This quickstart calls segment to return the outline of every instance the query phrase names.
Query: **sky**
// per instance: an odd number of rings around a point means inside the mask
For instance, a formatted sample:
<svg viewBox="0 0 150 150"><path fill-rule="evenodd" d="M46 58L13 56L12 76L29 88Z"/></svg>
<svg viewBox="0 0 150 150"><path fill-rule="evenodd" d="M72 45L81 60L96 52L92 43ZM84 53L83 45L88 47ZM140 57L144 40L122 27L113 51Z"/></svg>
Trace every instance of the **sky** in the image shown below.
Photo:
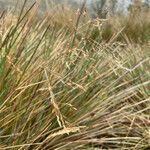
<svg viewBox="0 0 150 150"><path fill-rule="evenodd" d="M117 3L116 11L120 11L126 13L127 13L128 8L129 6L132 2L131 1L133 0L118 0L118 5ZM87 8L88 6L89 10L93 10L92 9L91 7L92 3L95 3L93 2L97 0L87 0ZM79 3L79 4L83 3L84 0L67 0L70 1L74 1Z"/></svg>
<svg viewBox="0 0 150 150"><path fill-rule="evenodd" d="M116 12L122 12L126 14L128 12L128 8L130 5L130 3L131 5L133 0L118 0L118 2L116 8ZM93 1L98 1L96 0L87 0L87 7L90 8L88 9L92 11L91 4L95 2ZM84 0L67 0L70 1L75 1L79 3L83 3ZM142 2L146 2L148 0L141 0ZM150 2L150 0L149 0L149 4Z"/></svg>

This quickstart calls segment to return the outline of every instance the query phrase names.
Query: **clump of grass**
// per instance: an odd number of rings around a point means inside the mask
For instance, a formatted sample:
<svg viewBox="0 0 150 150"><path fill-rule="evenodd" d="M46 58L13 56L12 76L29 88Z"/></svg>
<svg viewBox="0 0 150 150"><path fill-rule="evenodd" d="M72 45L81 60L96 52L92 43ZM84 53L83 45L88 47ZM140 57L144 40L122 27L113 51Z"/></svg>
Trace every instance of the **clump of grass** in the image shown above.
<svg viewBox="0 0 150 150"><path fill-rule="evenodd" d="M16 17L17 21L11 21L7 27L6 24L7 17L4 14L1 18L0 35L0 132L0 149L11 149L26 150L31 149L42 150L85 149L95 148L102 149L144 149L149 147L150 105L150 62L149 45L144 45L128 43L120 43L113 38L108 42L103 42L100 25L96 25L89 20L83 24L82 12L76 17L74 26L75 30L73 31L65 24L58 27L56 23L49 22L49 17L45 17L41 20L37 20L35 25L36 12L34 14L31 8L24 13L23 8L20 17ZM99 34L92 38L93 31L97 30Z"/></svg>

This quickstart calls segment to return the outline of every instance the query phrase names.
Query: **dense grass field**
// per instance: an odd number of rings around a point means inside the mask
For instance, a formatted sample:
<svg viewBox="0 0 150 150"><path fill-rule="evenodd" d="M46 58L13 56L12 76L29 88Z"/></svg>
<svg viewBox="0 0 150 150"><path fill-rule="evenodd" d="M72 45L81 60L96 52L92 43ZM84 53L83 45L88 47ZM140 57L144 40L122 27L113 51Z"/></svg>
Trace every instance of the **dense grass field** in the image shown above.
<svg viewBox="0 0 150 150"><path fill-rule="evenodd" d="M47 12L41 16L37 15L38 8L35 3L29 8L23 7L19 13L7 12L2 12L0 16L0 150L92 150L107 149L130 150L146 150L150 149L150 16L149 12L142 14L131 14L125 17L113 17L105 19L91 19L85 11L83 7L78 12L67 7L61 7L55 6L51 11Z"/></svg>

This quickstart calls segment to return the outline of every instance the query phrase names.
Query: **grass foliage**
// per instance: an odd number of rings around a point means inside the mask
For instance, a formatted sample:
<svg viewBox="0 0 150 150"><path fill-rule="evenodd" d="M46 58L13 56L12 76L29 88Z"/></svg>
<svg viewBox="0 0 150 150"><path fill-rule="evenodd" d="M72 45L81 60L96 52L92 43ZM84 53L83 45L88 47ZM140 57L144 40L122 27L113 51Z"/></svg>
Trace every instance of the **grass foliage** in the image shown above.
<svg viewBox="0 0 150 150"><path fill-rule="evenodd" d="M16 150L58 150L101 149L125 149L146 150L150 145L150 47L149 43L150 39L149 35L150 23L146 18L142 18L142 25L139 19L132 23L127 19L116 18L109 20L91 20L82 8L76 13L68 8L63 7L54 9L50 12L48 12L39 19L36 15L38 6L34 5L26 11L24 6L18 16L10 13L2 13L0 19L0 149L3 150L11 149ZM119 25L117 21L122 20Z"/></svg>

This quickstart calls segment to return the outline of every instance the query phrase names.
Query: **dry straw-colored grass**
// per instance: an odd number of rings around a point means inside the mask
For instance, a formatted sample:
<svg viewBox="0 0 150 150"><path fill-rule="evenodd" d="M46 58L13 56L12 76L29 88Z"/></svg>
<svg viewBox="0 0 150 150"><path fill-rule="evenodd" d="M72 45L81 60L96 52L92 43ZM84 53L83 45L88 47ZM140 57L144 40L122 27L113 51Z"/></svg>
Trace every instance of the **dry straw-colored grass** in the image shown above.
<svg viewBox="0 0 150 150"><path fill-rule="evenodd" d="M70 10L65 11L61 10L61 14L57 13L50 13L38 20L37 21L36 13L32 14L32 8L28 11L22 11L19 17L10 21L7 14L3 14L0 18L0 88L0 149L3 150L11 149L16 150L47 150L96 149L128 149L143 150L149 147L150 115L150 54L148 42L139 43L135 43L127 37L129 33L123 34L122 25L119 31L115 32L106 43L102 33L103 20L90 20L89 16L84 16L83 11L75 13ZM116 39L121 35L121 40ZM58 18L63 18L61 22ZM72 19L71 25L68 23ZM15 18L12 14L11 18Z"/></svg>

